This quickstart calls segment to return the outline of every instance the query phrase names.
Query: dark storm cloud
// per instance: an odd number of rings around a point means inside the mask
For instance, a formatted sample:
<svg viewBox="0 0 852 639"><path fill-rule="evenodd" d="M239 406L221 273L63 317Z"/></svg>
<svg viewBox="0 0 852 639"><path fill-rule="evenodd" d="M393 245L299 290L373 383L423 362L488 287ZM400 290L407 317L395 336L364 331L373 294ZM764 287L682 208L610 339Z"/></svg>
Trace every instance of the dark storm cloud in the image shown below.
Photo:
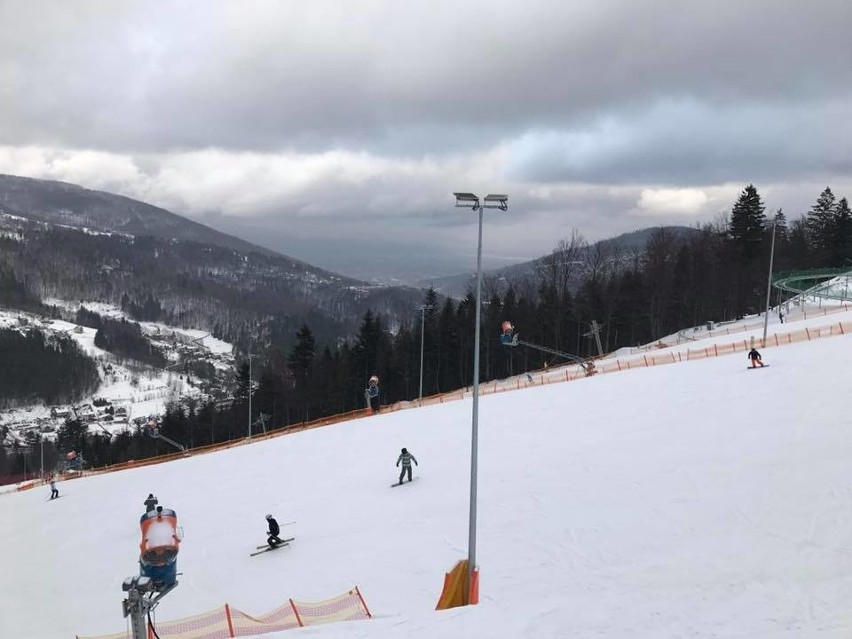
<svg viewBox="0 0 852 639"><path fill-rule="evenodd" d="M363 2L266 0L221 1L0 0L0 172L65 180L142 199L228 230L246 232L287 251L286 237L300 237L299 246L320 252L332 232L377 255L434 254L442 261L470 262L476 217L452 208L452 191L509 192L511 215L489 216L485 260L526 259L546 253L575 227L591 240L659 223L693 224L727 211L744 183L757 182L770 207L805 207L829 183L842 195L852 196L850 148L852 141L852 3L845 0L721 0L717 1L555 0L368 0ZM324 265L321 254L296 256ZM335 244L327 255L345 253Z"/></svg>
<svg viewBox="0 0 852 639"><path fill-rule="evenodd" d="M322 149L351 147L411 154L483 144L483 139L514 138L531 129L581 129L603 110L630 115L630 106L688 97L712 108L845 97L852 82L850 32L852 3L829 0L813 4L780 0L741 2L450 2L312 3L264 2L6 2L3 6L1 61L0 126L4 143L53 144L132 151L215 146L236 149Z"/></svg>

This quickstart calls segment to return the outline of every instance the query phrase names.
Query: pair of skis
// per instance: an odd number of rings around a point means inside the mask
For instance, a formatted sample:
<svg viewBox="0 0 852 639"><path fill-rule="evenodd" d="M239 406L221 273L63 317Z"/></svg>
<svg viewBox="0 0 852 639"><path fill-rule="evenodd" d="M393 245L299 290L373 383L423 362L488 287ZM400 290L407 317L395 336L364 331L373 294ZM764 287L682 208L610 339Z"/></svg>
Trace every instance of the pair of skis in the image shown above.
<svg viewBox="0 0 852 639"><path fill-rule="evenodd" d="M257 551L250 554L252 557L269 551L284 547L289 545L289 542L293 541L296 537L290 537L292 538L283 539L282 543L274 545L264 544L257 547Z"/></svg>

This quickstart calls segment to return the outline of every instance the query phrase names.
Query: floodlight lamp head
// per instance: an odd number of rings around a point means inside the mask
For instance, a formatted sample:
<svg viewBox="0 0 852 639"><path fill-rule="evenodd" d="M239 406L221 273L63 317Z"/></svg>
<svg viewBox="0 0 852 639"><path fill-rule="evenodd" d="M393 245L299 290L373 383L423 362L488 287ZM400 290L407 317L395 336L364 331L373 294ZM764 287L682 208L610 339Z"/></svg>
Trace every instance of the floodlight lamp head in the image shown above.
<svg viewBox="0 0 852 639"><path fill-rule="evenodd" d="M508 211L508 195L502 194L490 194L484 197L484 208L497 208L503 211Z"/></svg>
<svg viewBox="0 0 852 639"><path fill-rule="evenodd" d="M471 193L457 192L453 194L456 198L456 207L467 207L471 208L475 211L480 208L480 202L479 197Z"/></svg>

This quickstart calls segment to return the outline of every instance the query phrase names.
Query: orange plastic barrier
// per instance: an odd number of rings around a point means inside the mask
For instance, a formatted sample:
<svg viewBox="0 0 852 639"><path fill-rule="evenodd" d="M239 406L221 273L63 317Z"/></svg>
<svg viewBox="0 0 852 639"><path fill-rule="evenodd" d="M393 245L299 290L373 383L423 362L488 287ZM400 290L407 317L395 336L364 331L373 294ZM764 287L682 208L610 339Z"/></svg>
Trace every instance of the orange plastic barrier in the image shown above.
<svg viewBox="0 0 852 639"><path fill-rule="evenodd" d="M297 602L291 599L285 604L263 615L253 617L226 604L221 608L180 620L155 622L156 633L162 639L229 639L281 631L302 627L347 621L366 620L372 617L357 586L342 595L322 602ZM132 639L132 632L126 631L120 633L90 637L77 636L77 639ZM153 637L149 627L149 639Z"/></svg>
<svg viewBox="0 0 852 639"><path fill-rule="evenodd" d="M466 590L468 569L468 560L464 559L458 562L450 572L445 574L444 584L440 598L436 606L436 610L442 610L462 606L479 604L479 572L477 568L473 572L469 591Z"/></svg>

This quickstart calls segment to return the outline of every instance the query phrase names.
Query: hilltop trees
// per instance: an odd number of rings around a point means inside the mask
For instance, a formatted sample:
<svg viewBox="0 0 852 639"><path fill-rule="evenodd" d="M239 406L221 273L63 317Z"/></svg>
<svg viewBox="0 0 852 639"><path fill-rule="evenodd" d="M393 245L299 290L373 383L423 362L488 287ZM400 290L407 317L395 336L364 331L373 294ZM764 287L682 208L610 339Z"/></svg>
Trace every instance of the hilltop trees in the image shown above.
<svg viewBox="0 0 852 639"><path fill-rule="evenodd" d="M764 211L765 207L759 194L752 183L744 188L733 208L730 219L729 233L740 254L747 260L757 257L760 253L760 244L765 237L766 223Z"/></svg>

